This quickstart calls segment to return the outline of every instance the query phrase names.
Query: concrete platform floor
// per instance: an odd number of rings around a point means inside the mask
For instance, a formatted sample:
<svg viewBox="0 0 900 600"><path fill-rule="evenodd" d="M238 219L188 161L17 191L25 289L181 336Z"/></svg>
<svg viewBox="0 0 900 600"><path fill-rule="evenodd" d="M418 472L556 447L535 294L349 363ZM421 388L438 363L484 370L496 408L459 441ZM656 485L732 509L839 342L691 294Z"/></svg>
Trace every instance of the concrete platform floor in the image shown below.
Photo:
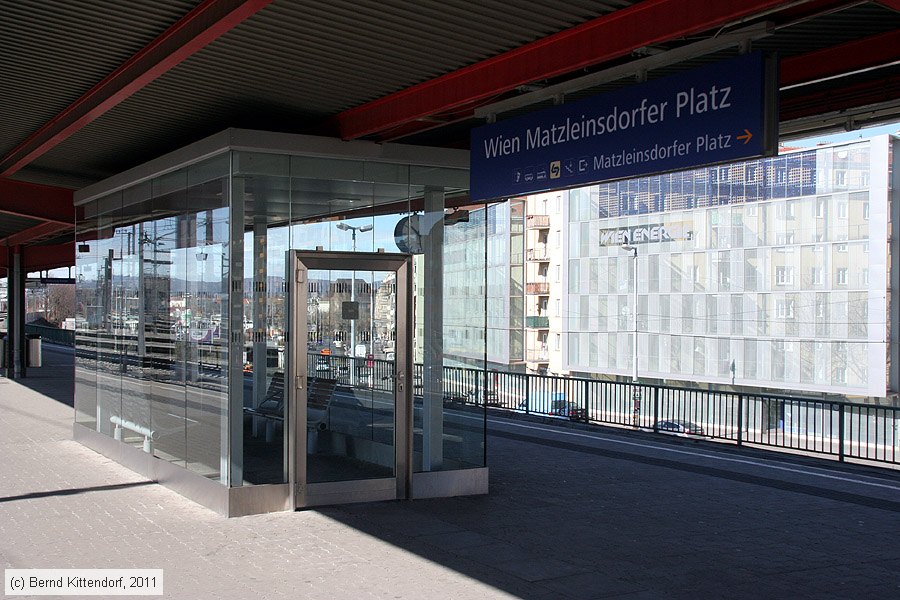
<svg viewBox="0 0 900 600"><path fill-rule="evenodd" d="M45 346L45 366L20 383L0 378L0 561L4 568L160 568L165 570L165 598L357 599L498 598L747 599L900 598L900 477L897 473L622 431L561 428L521 421L490 419L491 495L412 502L388 502L225 519L71 441L71 355Z"/></svg>

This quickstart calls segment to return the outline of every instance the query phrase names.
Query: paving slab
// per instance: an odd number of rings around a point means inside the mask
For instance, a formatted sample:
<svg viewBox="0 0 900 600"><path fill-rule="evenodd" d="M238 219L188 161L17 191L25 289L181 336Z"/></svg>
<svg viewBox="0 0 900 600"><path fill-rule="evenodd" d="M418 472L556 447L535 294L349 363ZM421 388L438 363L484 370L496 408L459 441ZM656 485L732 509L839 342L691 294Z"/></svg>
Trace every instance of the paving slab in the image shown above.
<svg viewBox="0 0 900 600"><path fill-rule="evenodd" d="M142 477L72 441L71 372L66 370L66 353L45 348L45 360L58 366L18 382L0 378L0 562L4 568L164 568L166 598L376 599L589 598L653 599L900 598L900 480L897 473L667 440L631 432L574 430L491 418L489 438L491 492L488 496L365 504L226 519Z"/></svg>

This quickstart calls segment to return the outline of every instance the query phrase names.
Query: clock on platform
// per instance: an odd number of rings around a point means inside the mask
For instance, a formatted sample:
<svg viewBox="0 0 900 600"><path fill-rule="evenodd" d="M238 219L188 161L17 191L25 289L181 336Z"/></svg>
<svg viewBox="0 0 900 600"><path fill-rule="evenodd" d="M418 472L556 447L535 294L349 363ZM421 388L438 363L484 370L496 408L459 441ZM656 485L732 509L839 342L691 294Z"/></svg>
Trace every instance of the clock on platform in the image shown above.
<svg viewBox="0 0 900 600"><path fill-rule="evenodd" d="M394 231L395 242L399 250L404 253L411 254L420 254L424 251L422 249L421 236L419 230L420 224L419 215L415 214L402 218L397 224Z"/></svg>

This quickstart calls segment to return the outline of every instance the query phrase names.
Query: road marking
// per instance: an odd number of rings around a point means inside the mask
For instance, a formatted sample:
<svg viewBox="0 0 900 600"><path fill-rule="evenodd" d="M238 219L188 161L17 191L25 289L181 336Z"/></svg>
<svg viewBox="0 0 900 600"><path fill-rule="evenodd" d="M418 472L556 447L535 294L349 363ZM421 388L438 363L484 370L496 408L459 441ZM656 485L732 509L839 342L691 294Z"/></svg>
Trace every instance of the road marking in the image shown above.
<svg viewBox="0 0 900 600"><path fill-rule="evenodd" d="M490 421L496 424L548 432L576 437L580 437L624 445L688 455L727 462L731 462L784 471L847 482L900 491L900 485L883 484L850 477L845 477L803 469L787 467L746 459L734 458L700 452L671 448L648 443L642 443L575 432L553 428L520 424L501 421L496 418L490 418Z"/></svg>

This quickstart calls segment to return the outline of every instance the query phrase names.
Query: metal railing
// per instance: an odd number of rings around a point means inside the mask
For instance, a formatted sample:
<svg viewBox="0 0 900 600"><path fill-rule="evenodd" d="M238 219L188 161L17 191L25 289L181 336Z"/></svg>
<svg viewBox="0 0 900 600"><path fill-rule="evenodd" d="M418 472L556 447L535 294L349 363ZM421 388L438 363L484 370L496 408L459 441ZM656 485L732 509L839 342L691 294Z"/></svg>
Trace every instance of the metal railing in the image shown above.
<svg viewBox="0 0 900 600"><path fill-rule="evenodd" d="M547 261L549 258L549 252L545 245L544 247L533 248L526 250L526 259L529 261Z"/></svg>
<svg viewBox="0 0 900 600"><path fill-rule="evenodd" d="M681 387L480 370L462 367L442 367L440 389L445 403L455 406L494 407L516 412L571 420L591 424L606 424L657 432L668 432L694 437L832 457L841 460L859 460L900 466L900 407L774 395L694 389ZM309 353L309 375L335 379L338 384L391 392L395 385L395 363L391 360L320 355ZM124 372L136 366L127 346L104 347L99 344L100 337L90 337L91 347L78 347L76 353L79 359L109 363L110 367ZM425 371L421 363L413 366L413 394L420 397L426 392ZM145 372L155 365L144 356L141 363ZM206 375L216 364L214 359L211 365L203 364ZM154 348L162 342L154 339ZM205 360L216 358L211 354Z"/></svg>
<svg viewBox="0 0 900 600"><path fill-rule="evenodd" d="M526 294L531 295L545 295L549 294L550 286L550 282L530 282L526 284Z"/></svg>
<svg viewBox="0 0 900 600"><path fill-rule="evenodd" d="M524 317L526 318L526 328L549 328L549 316L534 315Z"/></svg>
<svg viewBox="0 0 900 600"><path fill-rule="evenodd" d="M44 341L51 342L63 345L71 346L75 346L75 331L71 330L30 324L25 324L25 333L39 335Z"/></svg>
<svg viewBox="0 0 900 600"><path fill-rule="evenodd" d="M486 376L488 384L486 393L463 396L467 402L476 402L485 395L492 400L487 404L512 411L567 419L587 423L615 425L700 438L761 446L779 450L829 456L841 460L853 459L900 465L900 407L760 394L692 389L668 386L614 382L587 379L489 371ZM444 369L444 389L454 387L445 378L457 376L453 370Z"/></svg>
<svg viewBox="0 0 900 600"><path fill-rule="evenodd" d="M545 348L540 349L528 349L526 352L526 360L530 362L549 362L549 351Z"/></svg>
<svg viewBox="0 0 900 600"><path fill-rule="evenodd" d="M549 215L526 215L526 228L532 229L535 228L549 228L550 223L550 219Z"/></svg>

